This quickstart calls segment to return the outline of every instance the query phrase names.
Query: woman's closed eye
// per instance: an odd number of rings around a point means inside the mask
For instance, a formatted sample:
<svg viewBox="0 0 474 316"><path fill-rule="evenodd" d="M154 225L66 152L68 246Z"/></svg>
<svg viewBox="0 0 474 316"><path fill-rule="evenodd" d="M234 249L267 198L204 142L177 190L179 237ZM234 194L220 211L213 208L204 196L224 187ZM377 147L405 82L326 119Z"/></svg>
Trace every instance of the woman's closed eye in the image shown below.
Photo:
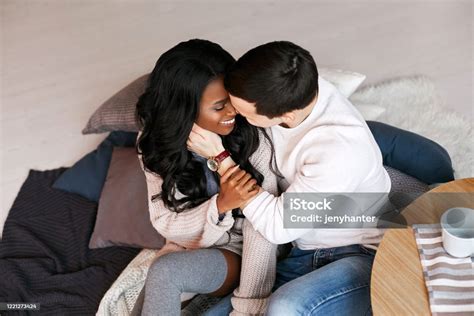
<svg viewBox="0 0 474 316"><path fill-rule="evenodd" d="M226 106L228 104L230 104L230 99L228 98L221 100L214 103L214 109L215 111L219 111L223 110Z"/></svg>

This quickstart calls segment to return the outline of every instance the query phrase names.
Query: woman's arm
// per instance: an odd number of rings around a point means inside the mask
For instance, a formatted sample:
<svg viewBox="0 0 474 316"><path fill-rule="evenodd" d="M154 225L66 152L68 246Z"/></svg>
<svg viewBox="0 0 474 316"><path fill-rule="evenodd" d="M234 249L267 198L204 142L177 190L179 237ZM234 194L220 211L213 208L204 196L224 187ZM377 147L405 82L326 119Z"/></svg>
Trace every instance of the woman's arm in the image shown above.
<svg viewBox="0 0 474 316"><path fill-rule="evenodd" d="M267 305L276 276L277 246L269 242L258 232L254 229L248 220L244 220L243 227L243 247L241 268L240 281L239 287L234 290L231 300L233 309L232 316L245 315L263 315Z"/></svg>
<svg viewBox="0 0 474 316"><path fill-rule="evenodd" d="M216 134L212 132L202 128L195 123L191 132L187 142L188 149L194 152L203 157L217 156L225 150L220 137ZM226 171L230 168L236 165L231 156L229 156L222 161L217 171L221 177Z"/></svg>
<svg viewBox="0 0 474 316"><path fill-rule="evenodd" d="M266 309L267 304L276 276L276 267L277 245L271 243L255 230L249 221L245 220L243 224L243 244L242 263L240 283L239 287L234 291L234 295L231 300L233 308L232 316L245 315L263 315ZM262 184L263 189L276 195L278 194L277 177L270 168L272 156L270 143L260 131L260 144L256 152L250 157L250 161L255 168L264 176L264 180Z"/></svg>

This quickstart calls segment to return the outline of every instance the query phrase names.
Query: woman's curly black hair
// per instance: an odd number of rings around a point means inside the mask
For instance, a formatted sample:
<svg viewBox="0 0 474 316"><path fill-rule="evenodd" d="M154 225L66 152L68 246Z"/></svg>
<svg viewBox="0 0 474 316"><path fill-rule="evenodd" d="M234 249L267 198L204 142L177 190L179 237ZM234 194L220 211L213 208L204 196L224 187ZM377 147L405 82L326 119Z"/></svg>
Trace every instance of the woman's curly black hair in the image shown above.
<svg viewBox="0 0 474 316"><path fill-rule="evenodd" d="M212 80L225 75L226 71L234 64L235 59L219 45L206 40L195 39L180 43L160 56L148 79L146 89L139 99L136 109L136 117L141 133L136 146L137 153L141 154L144 168L159 175L163 180L161 193L153 196L152 199L161 198L167 208L177 212L194 207L209 199L206 188L207 182L202 163L197 160L187 148L186 142L199 113L201 96L206 87ZM228 136L222 137L224 146L230 153L235 162L240 164L240 168L250 173L260 186L263 181L263 175L250 164L249 157L255 152L259 145L258 129L250 124L242 117L237 114L235 128ZM177 188L185 197L179 199L175 197Z"/></svg>

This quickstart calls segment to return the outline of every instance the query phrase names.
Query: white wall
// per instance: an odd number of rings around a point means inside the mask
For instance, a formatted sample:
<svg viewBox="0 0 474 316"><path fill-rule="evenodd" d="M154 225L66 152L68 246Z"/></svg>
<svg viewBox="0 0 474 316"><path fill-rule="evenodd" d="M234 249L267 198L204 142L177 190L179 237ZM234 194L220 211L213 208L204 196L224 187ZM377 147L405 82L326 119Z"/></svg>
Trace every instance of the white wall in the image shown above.
<svg viewBox="0 0 474 316"><path fill-rule="evenodd" d="M3 0L1 4L2 67L1 71L2 91L0 119L1 125L1 200L0 228L20 187L27 175L29 169L49 169L71 165L100 142L106 135L81 136L81 131L91 113L114 92L135 78L152 69L157 58L162 52L180 41L198 37L216 41L237 57L253 46L269 41L283 39L293 41L310 50L318 64L352 70L367 74L367 83L372 83L383 79L414 74L424 74L434 78L440 93L450 108L472 119L472 2L451 0L439 1L234 1L131 1L23 1Z"/></svg>

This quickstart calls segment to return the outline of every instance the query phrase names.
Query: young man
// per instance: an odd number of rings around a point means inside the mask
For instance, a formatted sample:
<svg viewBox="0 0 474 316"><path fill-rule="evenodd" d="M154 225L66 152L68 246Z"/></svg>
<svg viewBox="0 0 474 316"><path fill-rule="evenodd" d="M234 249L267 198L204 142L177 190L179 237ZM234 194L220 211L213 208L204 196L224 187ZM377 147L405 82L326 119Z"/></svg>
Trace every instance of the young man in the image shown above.
<svg viewBox="0 0 474 316"><path fill-rule="evenodd" d="M345 97L340 94L334 86L319 76L315 62L308 51L290 42L271 42L252 49L241 57L225 78L225 85L234 108L254 126L268 127L274 143L276 164L284 179L279 183L281 190L288 193L335 192L389 192L391 186L389 177L383 166L380 150L363 118ZM284 227L283 198L261 191L254 199L242 202L241 207L245 216L260 233L271 242L279 244L292 242L294 247L287 258L278 263L276 284L267 311L269 315L345 314L356 315L370 313L370 294L369 290L371 269L376 247L381 240L383 231L378 229L320 229L288 229ZM193 134L193 150L199 147L198 153L205 156L216 156L224 150L217 137L199 139ZM248 178L239 173L233 175L233 179L227 180L233 171L231 167L223 176L224 181L232 181L234 187L239 188L239 181L247 182ZM231 160L222 160L219 173L229 167Z"/></svg>

